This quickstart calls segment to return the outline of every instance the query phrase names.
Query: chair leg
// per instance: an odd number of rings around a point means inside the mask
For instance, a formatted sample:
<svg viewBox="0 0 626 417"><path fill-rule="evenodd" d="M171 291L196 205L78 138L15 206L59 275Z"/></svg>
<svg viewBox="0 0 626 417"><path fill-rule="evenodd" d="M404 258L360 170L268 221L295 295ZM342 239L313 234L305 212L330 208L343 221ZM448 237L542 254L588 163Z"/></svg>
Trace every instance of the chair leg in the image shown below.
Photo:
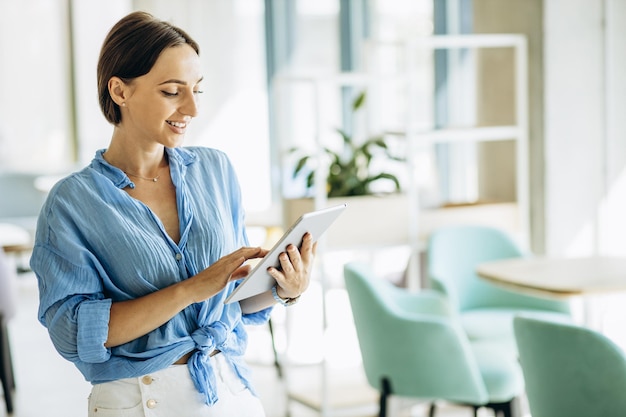
<svg viewBox="0 0 626 417"><path fill-rule="evenodd" d="M519 399L520 398L516 397L505 403L493 403L488 405L488 407L494 410L494 415L497 417L501 415L504 417L521 417L521 410L519 404Z"/></svg>
<svg viewBox="0 0 626 417"><path fill-rule="evenodd" d="M435 417L436 407L436 403L434 402L433 401L430 405L428 415L430 417Z"/></svg>
<svg viewBox="0 0 626 417"><path fill-rule="evenodd" d="M278 358L278 353L276 347L272 319L270 318L268 322L271 339L272 347L274 358L274 365L277 371L277 372L279 379L282 379L283 375L283 370Z"/></svg>
<svg viewBox="0 0 626 417"><path fill-rule="evenodd" d="M522 417L521 406L521 401L520 397L515 397L508 402L506 407L503 411L504 416L502 417Z"/></svg>
<svg viewBox="0 0 626 417"><path fill-rule="evenodd" d="M7 413L10 414L13 412L13 391L15 387L15 382L12 364L12 361L8 336L8 330L6 324L0 315L0 377L5 400Z"/></svg>
<svg viewBox="0 0 626 417"><path fill-rule="evenodd" d="M381 382L380 403L379 413L379 417L386 417L387 413L388 398L391 393L391 388L389 380L386 378L382 378Z"/></svg>

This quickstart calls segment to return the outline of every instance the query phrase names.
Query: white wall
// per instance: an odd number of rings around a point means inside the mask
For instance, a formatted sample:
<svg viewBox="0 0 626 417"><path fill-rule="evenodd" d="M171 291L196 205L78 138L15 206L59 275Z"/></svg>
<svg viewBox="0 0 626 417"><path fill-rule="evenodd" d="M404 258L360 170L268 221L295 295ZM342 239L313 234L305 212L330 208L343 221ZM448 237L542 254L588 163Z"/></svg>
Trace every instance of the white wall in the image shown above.
<svg viewBox="0 0 626 417"><path fill-rule="evenodd" d="M606 101L607 109L605 113L608 139L606 156L607 160L606 178L607 182L605 204L602 212L600 249L603 253L624 255L626 250L626 116L626 78L624 70L626 66L626 49L623 44L626 39L626 2L622 0L613 0L608 4L607 13L608 18L607 25L609 57L606 75L608 96Z"/></svg>
<svg viewBox="0 0 626 417"><path fill-rule="evenodd" d="M625 157L624 123L618 116L623 113L626 96L624 89L624 61L623 42L625 38L626 8L622 0L544 0L545 56L545 127L546 253L554 255L592 254L596 252L626 254L624 233L626 224L622 219L626 204L626 186L624 177ZM612 10L608 20L609 48L605 50L605 33L603 29L604 8L608 5ZM608 81L611 85L605 97L605 85Z"/></svg>

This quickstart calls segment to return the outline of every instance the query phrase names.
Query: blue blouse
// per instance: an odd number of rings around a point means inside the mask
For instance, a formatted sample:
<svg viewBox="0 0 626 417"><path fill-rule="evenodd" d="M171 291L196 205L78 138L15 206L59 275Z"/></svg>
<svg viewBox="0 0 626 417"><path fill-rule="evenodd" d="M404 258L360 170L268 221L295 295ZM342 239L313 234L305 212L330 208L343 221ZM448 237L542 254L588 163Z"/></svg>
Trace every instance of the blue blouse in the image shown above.
<svg viewBox="0 0 626 417"><path fill-rule="evenodd" d="M63 357L74 363L88 381L94 384L144 375L167 367L188 352L196 350L187 363L197 390L205 395L207 404L216 403L215 376L208 358L210 352L219 348L248 388L252 390L248 369L243 360L247 339L244 325L266 323L272 308L253 314L242 314L239 303L223 304L224 300L237 284L232 282L222 291L206 301L190 305L162 326L135 340L113 348L105 348L112 302L134 299L166 287L195 275L228 253L248 244L239 186L233 167L224 153L210 148L166 148L172 180L175 186L181 236L178 245L169 237L158 217L144 204L122 189L135 186L126 174L103 159L104 150L99 150L90 165L62 180L53 187L39 217L31 265L38 279L40 297L39 320L48 330L53 344Z"/></svg>

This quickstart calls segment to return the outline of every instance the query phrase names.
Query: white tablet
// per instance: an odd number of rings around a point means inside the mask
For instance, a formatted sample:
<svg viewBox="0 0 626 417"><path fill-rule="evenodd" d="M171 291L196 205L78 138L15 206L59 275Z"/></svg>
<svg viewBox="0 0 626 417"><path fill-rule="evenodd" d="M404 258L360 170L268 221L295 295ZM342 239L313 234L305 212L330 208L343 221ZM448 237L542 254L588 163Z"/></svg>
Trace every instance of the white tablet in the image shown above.
<svg viewBox="0 0 626 417"><path fill-rule="evenodd" d="M274 278L266 271L270 266L279 267L279 262L278 257L280 253L284 252L289 244L293 244L297 247L300 247L303 235L307 232L311 233L314 242L318 240L325 231L344 210L347 204L340 205L303 214L287 231L261 261L251 270L249 274L223 303L229 303L242 300L261 293L271 289L275 283Z"/></svg>

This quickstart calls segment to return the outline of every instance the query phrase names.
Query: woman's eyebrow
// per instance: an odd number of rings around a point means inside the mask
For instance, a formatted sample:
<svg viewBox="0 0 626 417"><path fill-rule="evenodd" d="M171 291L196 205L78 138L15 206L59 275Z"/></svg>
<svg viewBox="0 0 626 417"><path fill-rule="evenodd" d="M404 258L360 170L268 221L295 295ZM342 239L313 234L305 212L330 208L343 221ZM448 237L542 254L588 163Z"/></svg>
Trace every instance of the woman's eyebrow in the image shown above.
<svg viewBox="0 0 626 417"><path fill-rule="evenodd" d="M159 84L160 85L168 84L175 83L173 84L187 85L187 82L181 80L175 79L169 79L171 80L167 80Z"/></svg>
<svg viewBox="0 0 626 417"><path fill-rule="evenodd" d="M175 79L170 79L158 84L161 85L174 83L175 84L185 85L185 87L188 83L186 81ZM196 83L196 84L201 82L202 81L204 77L201 77Z"/></svg>

